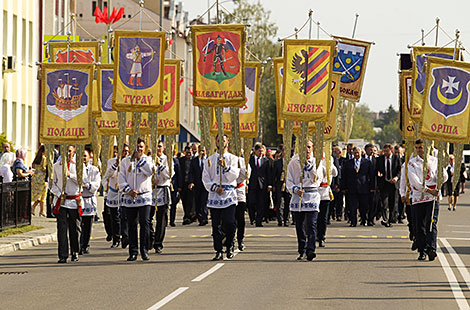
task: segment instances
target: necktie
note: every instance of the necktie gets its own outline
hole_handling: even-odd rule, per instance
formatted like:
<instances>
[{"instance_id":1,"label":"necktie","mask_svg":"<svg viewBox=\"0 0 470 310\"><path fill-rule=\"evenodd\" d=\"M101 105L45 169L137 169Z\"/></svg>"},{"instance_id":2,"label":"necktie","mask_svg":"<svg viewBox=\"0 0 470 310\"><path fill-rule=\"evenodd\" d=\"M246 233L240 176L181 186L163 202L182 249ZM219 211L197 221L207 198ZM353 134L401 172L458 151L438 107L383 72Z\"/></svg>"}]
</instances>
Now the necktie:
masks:
<instances>
[{"instance_id":1,"label":"necktie","mask_svg":"<svg viewBox=\"0 0 470 310\"><path fill-rule=\"evenodd\" d=\"M257 168L261 167L260 166L260 158L257 158Z\"/></svg>"},{"instance_id":2,"label":"necktie","mask_svg":"<svg viewBox=\"0 0 470 310\"><path fill-rule=\"evenodd\" d=\"M392 179L390 177L391 175L390 158L387 158L386 163L387 161L386 177L387 181L388 180Z\"/></svg>"},{"instance_id":3,"label":"necktie","mask_svg":"<svg viewBox=\"0 0 470 310\"><path fill-rule=\"evenodd\" d=\"M359 170L359 160L355 159L355 167L357 173Z\"/></svg>"},{"instance_id":4,"label":"necktie","mask_svg":"<svg viewBox=\"0 0 470 310\"><path fill-rule=\"evenodd\" d=\"M203 160L201 157L200 162L200 167L202 171L204 167L204 165Z\"/></svg>"}]
</instances>

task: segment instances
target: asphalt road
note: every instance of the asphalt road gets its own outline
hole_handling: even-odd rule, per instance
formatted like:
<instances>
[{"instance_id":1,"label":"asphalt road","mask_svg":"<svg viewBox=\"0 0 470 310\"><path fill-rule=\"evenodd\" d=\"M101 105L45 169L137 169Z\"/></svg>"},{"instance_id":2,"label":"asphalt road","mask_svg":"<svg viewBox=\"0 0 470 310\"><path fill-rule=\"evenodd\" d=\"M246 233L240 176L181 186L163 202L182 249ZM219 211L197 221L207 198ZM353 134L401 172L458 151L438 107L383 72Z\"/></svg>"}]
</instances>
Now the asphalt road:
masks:
<instances>
[{"instance_id":1,"label":"asphalt road","mask_svg":"<svg viewBox=\"0 0 470 310\"><path fill-rule=\"evenodd\" d=\"M288 309L469 309L470 297L470 228L467 221L470 217L470 193L462 196L457 212L448 211L445 205L441 206L439 222L439 257L434 261L417 262L417 252L411 252L406 225L395 225L389 229L380 226L348 228L345 222L335 222L328 227L326 248L317 249L317 257L313 262L297 261L295 227L278 227L273 222L260 229L247 225L246 250L237 254L232 261L212 262L213 252L209 226L201 227L196 225L169 227L163 255L151 254L151 261L126 262L127 250L109 248L110 243L106 242L102 222L94 226L91 253L81 257L78 263L57 264L57 246L54 242L0 257L0 309L149 309Z\"/></svg>"}]
</instances>

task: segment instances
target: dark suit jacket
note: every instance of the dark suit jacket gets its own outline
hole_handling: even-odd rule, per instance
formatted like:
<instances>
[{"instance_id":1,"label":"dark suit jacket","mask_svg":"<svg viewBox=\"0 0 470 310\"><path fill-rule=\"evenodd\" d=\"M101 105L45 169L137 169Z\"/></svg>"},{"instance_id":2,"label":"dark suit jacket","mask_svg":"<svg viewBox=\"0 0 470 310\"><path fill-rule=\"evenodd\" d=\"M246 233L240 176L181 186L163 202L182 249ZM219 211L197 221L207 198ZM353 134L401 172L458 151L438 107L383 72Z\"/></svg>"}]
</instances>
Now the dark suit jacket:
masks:
<instances>
[{"instance_id":1,"label":"dark suit jacket","mask_svg":"<svg viewBox=\"0 0 470 310\"><path fill-rule=\"evenodd\" d=\"M331 182L331 186L330 184L332 190L335 191L335 189L337 186L340 190L341 184L341 170L340 159L335 156L332 156L332 163L336 168L338 172L337 176L332 178Z\"/></svg>"},{"instance_id":2,"label":"dark suit jacket","mask_svg":"<svg viewBox=\"0 0 470 310\"><path fill-rule=\"evenodd\" d=\"M260 167L258 168L255 162L255 157L256 156L252 155L249 160L249 164L251 168L251 173L250 175L248 189L251 190L264 190L268 188L268 186L272 186L272 171L270 168L270 160L265 157L261 158L260 163Z\"/></svg>"},{"instance_id":3,"label":"dark suit jacket","mask_svg":"<svg viewBox=\"0 0 470 310\"><path fill-rule=\"evenodd\" d=\"M283 171L284 166L283 159L284 158L279 158L281 159L274 160L273 173L273 186L277 192L280 192L285 181L286 176L284 176L284 181L281 180L281 178Z\"/></svg>"},{"instance_id":4,"label":"dark suit jacket","mask_svg":"<svg viewBox=\"0 0 470 310\"><path fill-rule=\"evenodd\" d=\"M202 180L203 167L201 170L200 162L200 158L198 157L194 157L191 161L190 167L189 182L190 184L194 182L195 190L199 190L204 189L204 186Z\"/></svg>"},{"instance_id":5,"label":"dark suit jacket","mask_svg":"<svg viewBox=\"0 0 470 310\"><path fill-rule=\"evenodd\" d=\"M385 172L385 157L386 156L382 155L377 158L376 165L376 171L381 173L382 175L381 177L377 176L377 186L380 191L394 190L396 186L385 180L386 173ZM391 164L392 162L391 171L391 179L395 177L400 177L401 167L400 161L399 157L395 155L391 155ZM378 175L378 173L375 174Z\"/></svg>"},{"instance_id":6,"label":"dark suit jacket","mask_svg":"<svg viewBox=\"0 0 470 310\"><path fill-rule=\"evenodd\" d=\"M174 174L171 181L173 186L173 190L177 192L178 188L182 188L182 180L181 173L180 164L179 160L175 157L173 158L174 168Z\"/></svg>"},{"instance_id":7,"label":"dark suit jacket","mask_svg":"<svg viewBox=\"0 0 470 310\"><path fill-rule=\"evenodd\" d=\"M377 188L377 168L376 170L377 164L377 157L374 156L370 159L369 160L371 161L373 170L374 170L374 175L372 181L372 186L374 190ZM364 157L365 159L365 156Z\"/></svg>"},{"instance_id":8,"label":"dark suit jacket","mask_svg":"<svg viewBox=\"0 0 470 310\"><path fill-rule=\"evenodd\" d=\"M349 193L354 194L368 194L373 187L373 178L374 172L371 161L362 157L360 163L360 168L358 172L356 172L355 167L355 163L354 159L348 160L345 161L342 167L342 177L341 188Z\"/></svg>"},{"instance_id":9,"label":"dark suit jacket","mask_svg":"<svg viewBox=\"0 0 470 310\"><path fill-rule=\"evenodd\" d=\"M186 170L186 161L190 161L193 159L187 159L186 156L179 158L180 169L181 173L181 181L183 185L184 188L186 188L188 184L189 186L190 165L187 171ZM188 183L185 182L185 178L186 172L188 175Z\"/></svg>"}]
</instances>

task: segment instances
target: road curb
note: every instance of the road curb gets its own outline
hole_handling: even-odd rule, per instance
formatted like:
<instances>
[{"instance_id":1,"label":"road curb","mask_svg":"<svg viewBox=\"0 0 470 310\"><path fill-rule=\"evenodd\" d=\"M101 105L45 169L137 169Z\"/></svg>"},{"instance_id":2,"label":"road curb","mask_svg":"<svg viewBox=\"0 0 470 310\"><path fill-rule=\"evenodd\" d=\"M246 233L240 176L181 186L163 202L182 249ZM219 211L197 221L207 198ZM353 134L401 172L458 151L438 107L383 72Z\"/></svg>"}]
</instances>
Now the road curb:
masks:
<instances>
[{"instance_id":1,"label":"road curb","mask_svg":"<svg viewBox=\"0 0 470 310\"><path fill-rule=\"evenodd\" d=\"M33 237L29 239L15 242L9 244L3 245L0 246L0 256L20 250L28 249L29 248L43 244L56 241L57 239L57 234L55 233L51 233L40 236L34 237Z\"/></svg>"}]
</instances>

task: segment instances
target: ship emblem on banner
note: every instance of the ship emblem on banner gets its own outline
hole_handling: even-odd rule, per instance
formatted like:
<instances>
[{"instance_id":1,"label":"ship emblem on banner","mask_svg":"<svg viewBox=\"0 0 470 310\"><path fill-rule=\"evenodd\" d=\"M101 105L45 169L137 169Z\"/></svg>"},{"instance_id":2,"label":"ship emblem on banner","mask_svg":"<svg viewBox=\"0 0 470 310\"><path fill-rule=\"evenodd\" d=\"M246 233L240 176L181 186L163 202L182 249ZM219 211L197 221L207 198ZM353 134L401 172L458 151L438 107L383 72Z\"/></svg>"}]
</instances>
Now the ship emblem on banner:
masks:
<instances>
[{"instance_id":1,"label":"ship emblem on banner","mask_svg":"<svg viewBox=\"0 0 470 310\"><path fill-rule=\"evenodd\" d=\"M198 25L192 27L193 53L193 78L194 82L193 97L196 106L238 106L243 103L245 98L244 77L244 65L245 41L244 25Z\"/></svg>"},{"instance_id":2,"label":"ship emblem on banner","mask_svg":"<svg viewBox=\"0 0 470 310\"><path fill-rule=\"evenodd\" d=\"M113 96L113 106L115 111L150 112L161 112L163 108L162 104L163 94L164 57L165 43L165 33L145 31L140 32L124 31L117 31L115 37L115 63L116 81Z\"/></svg>"},{"instance_id":3,"label":"ship emblem on banner","mask_svg":"<svg viewBox=\"0 0 470 310\"><path fill-rule=\"evenodd\" d=\"M286 120L305 121L325 121L327 117L331 93L331 80L333 56L335 51L336 45L335 41L325 40L284 40L284 72L282 90L282 103L281 118Z\"/></svg>"},{"instance_id":4,"label":"ship emblem on banner","mask_svg":"<svg viewBox=\"0 0 470 310\"><path fill-rule=\"evenodd\" d=\"M337 47L338 52L334 60L333 69L334 72L342 73L340 95L346 99L359 100L361 95L364 78L371 42L362 41L358 40L340 37L333 37L338 40Z\"/></svg>"}]
</instances>

